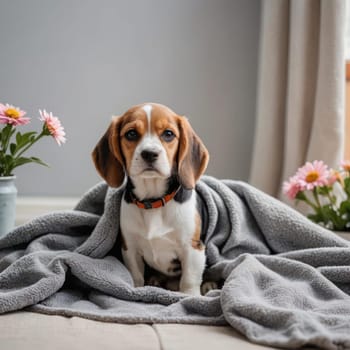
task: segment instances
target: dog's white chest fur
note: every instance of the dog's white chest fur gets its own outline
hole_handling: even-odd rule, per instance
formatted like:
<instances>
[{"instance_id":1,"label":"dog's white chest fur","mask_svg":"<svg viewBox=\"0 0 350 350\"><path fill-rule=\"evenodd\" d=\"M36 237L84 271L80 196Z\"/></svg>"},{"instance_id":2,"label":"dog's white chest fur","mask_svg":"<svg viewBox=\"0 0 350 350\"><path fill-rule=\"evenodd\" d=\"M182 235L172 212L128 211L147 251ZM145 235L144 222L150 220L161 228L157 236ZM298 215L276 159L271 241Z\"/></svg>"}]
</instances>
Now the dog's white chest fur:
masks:
<instances>
[{"instance_id":1,"label":"dog's white chest fur","mask_svg":"<svg viewBox=\"0 0 350 350\"><path fill-rule=\"evenodd\" d=\"M168 202L165 207L146 210L138 208L136 205L127 203L122 200L121 213L121 229L127 248L131 248L136 250L150 266L168 275L173 275L172 270L172 262L176 259L181 260L184 251L184 247L188 246L191 241L193 233L195 229L195 223L193 219L195 214L195 194L185 203L180 204L175 201Z\"/></svg>"}]
</instances>

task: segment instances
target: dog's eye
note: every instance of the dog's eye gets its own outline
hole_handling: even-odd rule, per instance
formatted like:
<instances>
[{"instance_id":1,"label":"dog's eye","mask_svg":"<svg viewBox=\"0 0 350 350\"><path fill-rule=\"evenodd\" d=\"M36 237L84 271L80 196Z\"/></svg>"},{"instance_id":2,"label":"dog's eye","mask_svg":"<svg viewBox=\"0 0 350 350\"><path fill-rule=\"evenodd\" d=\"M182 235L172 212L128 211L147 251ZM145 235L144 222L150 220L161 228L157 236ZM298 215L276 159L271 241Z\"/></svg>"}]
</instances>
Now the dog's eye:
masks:
<instances>
[{"instance_id":1,"label":"dog's eye","mask_svg":"<svg viewBox=\"0 0 350 350\"><path fill-rule=\"evenodd\" d=\"M162 137L164 141L169 142L170 142L175 138L175 134L170 130L168 129L164 131L161 136Z\"/></svg>"},{"instance_id":2,"label":"dog's eye","mask_svg":"<svg viewBox=\"0 0 350 350\"><path fill-rule=\"evenodd\" d=\"M132 129L128 131L125 134L125 138L129 141L136 141L139 137L139 135L136 130Z\"/></svg>"}]
</instances>

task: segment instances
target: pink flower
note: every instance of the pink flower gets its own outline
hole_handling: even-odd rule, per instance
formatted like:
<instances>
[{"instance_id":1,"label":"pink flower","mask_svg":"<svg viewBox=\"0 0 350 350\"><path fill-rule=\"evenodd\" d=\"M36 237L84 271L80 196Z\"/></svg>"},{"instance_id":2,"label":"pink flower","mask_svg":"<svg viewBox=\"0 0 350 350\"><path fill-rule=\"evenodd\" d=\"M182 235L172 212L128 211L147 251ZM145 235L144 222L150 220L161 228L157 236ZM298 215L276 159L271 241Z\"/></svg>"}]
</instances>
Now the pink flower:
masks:
<instances>
[{"instance_id":1,"label":"pink flower","mask_svg":"<svg viewBox=\"0 0 350 350\"><path fill-rule=\"evenodd\" d=\"M339 182L343 187L344 185L344 180L341 173L340 172L333 169L330 169L330 172L328 182L328 186L332 186L335 182Z\"/></svg>"},{"instance_id":2,"label":"pink flower","mask_svg":"<svg viewBox=\"0 0 350 350\"><path fill-rule=\"evenodd\" d=\"M350 161L348 160L343 160L342 162L341 160L341 165L342 169L346 171L350 171Z\"/></svg>"},{"instance_id":3,"label":"pink flower","mask_svg":"<svg viewBox=\"0 0 350 350\"><path fill-rule=\"evenodd\" d=\"M25 111L21 110L18 108L8 104L4 105L0 103L0 124L10 124L15 126L28 124L30 122L30 118L25 117L23 116L27 113Z\"/></svg>"},{"instance_id":4,"label":"pink flower","mask_svg":"<svg viewBox=\"0 0 350 350\"><path fill-rule=\"evenodd\" d=\"M322 161L318 161L316 160L312 162L307 162L304 166L298 169L296 176L301 187L306 190L312 190L318 186L324 186L329 185L329 179L331 178L329 169L327 165Z\"/></svg>"},{"instance_id":5,"label":"pink flower","mask_svg":"<svg viewBox=\"0 0 350 350\"><path fill-rule=\"evenodd\" d=\"M52 135L58 144L59 145L60 145L66 141L64 129L59 119L51 114L53 113L51 112L49 113L44 110L43 111L39 110L39 112L41 116L39 119L45 123L45 126L50 134Z\"/></svg>"},{"instance_id":6,"label":"pink flower","mask_svg":"<svg viewBox=\"0 0 350 350\"><path fill-rule=\"evenodd\" d=\"M300 183L298 178L295 176L289 178L289 181L285 181L283 184L283 193L285 193L288 197L289 199L293 200L299 192L303 190Z\"/></svg>"}]
</instances>

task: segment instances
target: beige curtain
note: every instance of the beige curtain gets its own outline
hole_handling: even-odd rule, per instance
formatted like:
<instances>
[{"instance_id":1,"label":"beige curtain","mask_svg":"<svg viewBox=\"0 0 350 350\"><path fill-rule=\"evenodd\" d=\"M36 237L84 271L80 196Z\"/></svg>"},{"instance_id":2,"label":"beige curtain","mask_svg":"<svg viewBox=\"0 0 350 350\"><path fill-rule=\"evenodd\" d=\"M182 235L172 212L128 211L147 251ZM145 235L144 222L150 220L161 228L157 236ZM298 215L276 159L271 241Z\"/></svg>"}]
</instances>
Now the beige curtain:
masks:
<instances>
[{"instance_id":1,"label":"beige curtain","mask_svg":"<svg viewBox=\"0 0 350 350\"><path fill-rule=\"evenodd\" d=\"M262 4L262 13L257 100L256 125L250 181L253 185L274 196L284 199L280 192L282 183L296 172L297 168L309 160L323 160L330 166L337 166L343 154L344 124L345 115L344 108L345 66L344 62L345 12L345 0L264 0Z\"/></svg>"}]
</instances>

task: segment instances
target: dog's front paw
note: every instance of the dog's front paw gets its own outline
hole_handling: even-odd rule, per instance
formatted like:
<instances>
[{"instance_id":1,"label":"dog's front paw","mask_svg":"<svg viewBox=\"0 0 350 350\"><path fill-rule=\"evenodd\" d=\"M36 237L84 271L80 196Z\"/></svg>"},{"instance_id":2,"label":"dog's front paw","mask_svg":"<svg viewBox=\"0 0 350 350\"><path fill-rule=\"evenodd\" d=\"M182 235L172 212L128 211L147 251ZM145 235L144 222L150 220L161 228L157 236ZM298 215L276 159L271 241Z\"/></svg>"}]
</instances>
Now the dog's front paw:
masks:
<instances>
[{"instance_id":1,"label":"dog's front paw","mask_svg":"<svg viewBox=\"0 0 350 350\"><path fill-rule=\"evenodd\" d=\"M186 287L180 288L180 292L194 296L199 296L201 295L201 291L199 286L188 286L190 287Z\"/></svg>"},{"instance_id":2,"label":"dog's front paw","mask_svg":"<svg viewBox=\"0 0 350 350\"><path fill-rule=\"evenodd\" d=\"M218 283L214 281L206 281L202 283L201 288L201 293L202 295L206 295L209 291L216 289L218 289Z\"/></svg>"}]
</instances>

